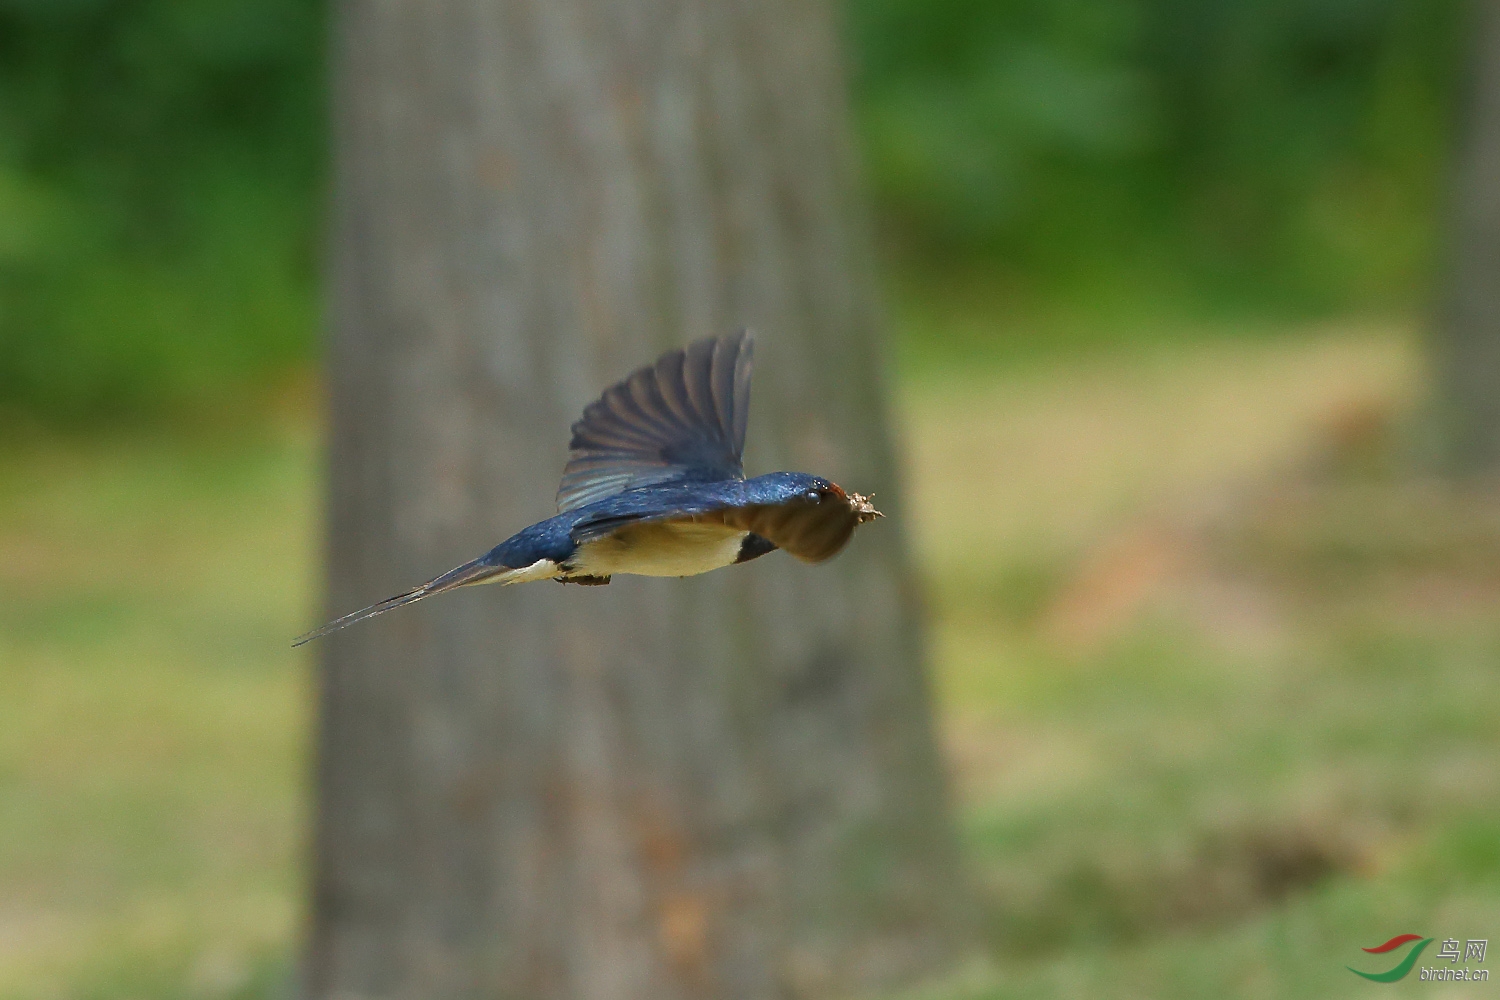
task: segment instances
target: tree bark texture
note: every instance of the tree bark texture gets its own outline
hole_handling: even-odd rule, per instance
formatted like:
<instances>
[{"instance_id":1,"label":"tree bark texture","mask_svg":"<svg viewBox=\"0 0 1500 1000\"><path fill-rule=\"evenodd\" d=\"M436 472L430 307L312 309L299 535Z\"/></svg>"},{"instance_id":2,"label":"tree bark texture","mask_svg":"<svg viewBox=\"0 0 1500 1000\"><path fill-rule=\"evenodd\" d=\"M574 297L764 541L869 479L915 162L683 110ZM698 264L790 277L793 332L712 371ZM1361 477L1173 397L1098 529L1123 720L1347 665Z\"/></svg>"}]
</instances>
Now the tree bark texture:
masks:
<instances>
[{"instance_id":1,"label":"tree bark texture","mask_svg":"<svg viewBox=\"0 0 1500 1000\"><path fill-rule=\"evenodd\" d=\"M329 610L342 612L388 595L480 553L524 525L550 515L572 421L605 385L668 348L749 324L759 332L746 471L809 470L878 497L887 514L831 563L808 568L781 554L685 581L618 578L608 587L472 588L398 611L323 640L312 925L304 978L311 997L489 997L651 1000L820 996L887 985L942 960L961 937L966 912L920 664L921 639L883 408L868 241L861 224L833 12L825 3L662 0L344 0L335 23L335 203L332 247Z\"/></svg>"},{"instance_id":2,"label":"tree bark texture","mask_svg":"<svg viewBox=\"0 0 1500 1000\"><path fill-rule=\"evenodd\" d=\"M1475 0L1472 8L1474 33L1469 87L1458 123L1459 140L1451 193L1446 273L1436 347L1439 409L1444 419L1445 442L1454 465L1460 471L1493 474L1500 471L1500 1Z\"/></svg>"}]
</instances>

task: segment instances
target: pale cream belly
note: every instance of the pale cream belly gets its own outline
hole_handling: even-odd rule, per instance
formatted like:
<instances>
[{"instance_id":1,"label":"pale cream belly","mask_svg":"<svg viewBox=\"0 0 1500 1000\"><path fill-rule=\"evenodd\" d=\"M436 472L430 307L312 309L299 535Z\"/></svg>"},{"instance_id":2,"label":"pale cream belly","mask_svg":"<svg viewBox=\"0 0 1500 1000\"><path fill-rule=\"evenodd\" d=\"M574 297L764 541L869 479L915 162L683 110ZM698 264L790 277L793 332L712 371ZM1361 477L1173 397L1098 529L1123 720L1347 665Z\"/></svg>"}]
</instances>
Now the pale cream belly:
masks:
<instances>
[{"instance_id":1,"label":"pale cream belly","mask_svg":"<svg viewBox=\"0 0 1500 1000\"><path fill-rule=\"evenodd\" d=\"M629 528L581 546L570 562L571 573L595 576L626 574L666 577L692 576L733 564L739 556L742 541L747 532L722 525L679 522L666 524L645 524Z\"/></svg>"}]
</instances>

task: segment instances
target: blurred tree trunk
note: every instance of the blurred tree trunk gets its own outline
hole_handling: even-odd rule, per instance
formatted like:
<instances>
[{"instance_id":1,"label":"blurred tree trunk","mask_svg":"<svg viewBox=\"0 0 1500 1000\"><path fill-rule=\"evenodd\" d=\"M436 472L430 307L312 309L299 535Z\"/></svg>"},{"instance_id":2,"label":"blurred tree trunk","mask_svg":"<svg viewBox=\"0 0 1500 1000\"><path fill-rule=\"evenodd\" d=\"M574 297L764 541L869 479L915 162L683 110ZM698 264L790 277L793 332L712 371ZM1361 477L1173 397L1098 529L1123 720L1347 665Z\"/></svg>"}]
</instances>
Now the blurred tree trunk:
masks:
<instances>
[{"instance_id":1,"label":"blurred tree trunk","mask_svg":"<svg viewBox=\"0 0 1500 1000\"><path fill-rule=\"evenodd\" d=\"M825 3L655 0L345 0L336 21L329 580L329 611L356 608L469 558L552 510L570 423L601 388L661 350L749 323L760 332L747 469L809 469L880 497L891 518L865 529L835 562L811 569L780 555L687 581L619 578L607 588L476 588L402 610L323 641L313 912L305 982L312 997L716 998L814 996L893 983L950 956L967 920L920 662L920 631L882 402L868 242L860 217L832 11Z\"/></svg>"},{"instance_id":2,"label":"blurred tree trunk","mask_svg":"<svg viewBox=\"0 0 1500 1000\"><path fill-rule=\"evenodd\" d=\"M1463 472L1500 472L1500 1L1477 0L1472 4L1474 34L1468 93L1458 124L1459 140L1450 205L1447 272L1436 346L1439 402L1444 417L1446 444L1455 467Z\"/></svg>"}]
</instances>

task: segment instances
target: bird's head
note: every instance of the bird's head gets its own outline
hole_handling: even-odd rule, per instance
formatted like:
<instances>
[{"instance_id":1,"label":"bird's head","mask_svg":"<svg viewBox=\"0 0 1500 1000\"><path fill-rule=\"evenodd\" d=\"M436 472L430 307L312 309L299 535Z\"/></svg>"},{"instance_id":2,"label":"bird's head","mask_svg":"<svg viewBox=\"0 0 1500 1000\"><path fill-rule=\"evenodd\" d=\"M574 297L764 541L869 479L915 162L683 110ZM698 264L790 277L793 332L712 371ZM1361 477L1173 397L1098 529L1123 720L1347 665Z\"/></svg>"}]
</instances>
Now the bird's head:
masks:
<instances>
[{"instance_id":1,"label":"bird's head","mask_svg":"<svg viewBox=\"0 0 1500 1000\"><path fill-rule=\"evenodd\" d=\"M812 474L783 472L762 477L759 482L765 484L763 495L772 505L765 510L766 521L756 530L796 557L809 562L819 562L837 553L847 542L857 526L884 516L872 504L872 498L858 493L849 493L837 484Z\"/></svg>"},{"instance_id":2,"label":"bird's head","mask_svg":"<svg viewBox=\"0 0 1500 1000\"><path fill-rule=\"evenodd\" d=\"M857 527L883 516L874 506L871 497L846 491L835 483L808 473L776 472L745 482L747 508L755 512L747 526L797 558L810 562L820 562L835 555L847 542Z\"/></svg>"},{"instance_id":3,"label":"bird's head","mask_svg":"<svg viewBox=\"0 0 1500 1000\"><path fill-rule=\"evenodd\" d=\"M863 524L884 516L873 504L873 494L868 496L858 493L849 493L836 484L817 477L809 477L794 502L811 507L821 507L825 505L837 510L845 510L854 517L857 524Z\"/></svg>"}]
</instances>

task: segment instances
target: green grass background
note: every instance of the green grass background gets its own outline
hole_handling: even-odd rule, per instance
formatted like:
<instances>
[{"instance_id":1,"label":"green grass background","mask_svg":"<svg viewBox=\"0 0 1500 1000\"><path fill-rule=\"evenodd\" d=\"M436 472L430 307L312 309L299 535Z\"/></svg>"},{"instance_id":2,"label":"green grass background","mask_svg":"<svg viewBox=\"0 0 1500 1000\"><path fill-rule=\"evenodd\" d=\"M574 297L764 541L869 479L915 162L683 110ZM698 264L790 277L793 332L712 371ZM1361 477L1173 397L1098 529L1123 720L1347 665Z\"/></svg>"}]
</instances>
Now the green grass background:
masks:
<instances>
[{"instance_id":1,"label":"green grass background","mask_svg":"<svg viewBox=\"0 0 1500 1000\"><path fill-rule=\"evenodd\" d=\"M1500 911L1500 503L1412 472L1402 434L1425 391L1420 356L1404 326L1356 325L1294 329L1266 339L1199 335L1126 351L1102 347L954 371L931 359L903 367L898 407L918 552L935 616L931 666L968 860L984 901L983 947L955 976L912 994L925 1000L1018 997L1280 997L1488 995L1491 985L1368 984L1343 968L1393 965L1358 950L1408 931L1441 937L1492 937ZM247 428L26 435L0 449L0 998L285 997L303 913L310 658L287 645L315 616L319 434L313 411L294 394ZM962 545L945 525L976 525Z\"/></svg>"}]
</instances>

